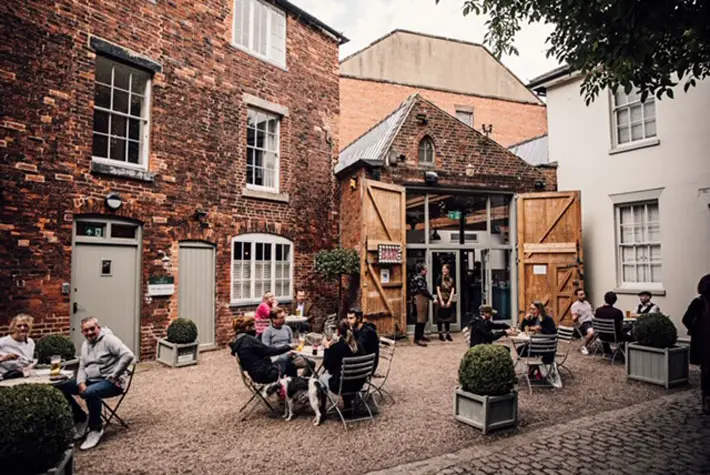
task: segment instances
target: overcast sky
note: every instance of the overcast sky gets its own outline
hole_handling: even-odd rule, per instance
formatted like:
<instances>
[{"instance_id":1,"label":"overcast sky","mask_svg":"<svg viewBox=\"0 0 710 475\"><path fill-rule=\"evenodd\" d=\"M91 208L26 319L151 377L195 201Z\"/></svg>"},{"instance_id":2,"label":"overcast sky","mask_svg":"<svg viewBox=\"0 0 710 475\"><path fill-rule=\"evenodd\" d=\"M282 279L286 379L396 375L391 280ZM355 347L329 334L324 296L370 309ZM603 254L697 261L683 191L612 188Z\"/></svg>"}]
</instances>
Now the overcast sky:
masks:
<instances>
[{"instance_id":1,"label":"overcast sky","mask_svg":"<svg viewBox=\"0 0 710 475\"><path fill-rule=\"evenodd\" d=\"M485 18L472 15L463 18L461 11L463 0L441 0L440 5L435 5L435 0L290 0L297 5L335 29L341 32L351 40L340 49L341 58L356 52L394 29L404 29L474 42L482 43L485 32ZM545 56L545 43L550 27L545 25L535 24L524 26L516 38L516 45L519 51L519 56L503 57L503 63L525 82L558 66L558 62Z\"/></svg>"}]
</instances>

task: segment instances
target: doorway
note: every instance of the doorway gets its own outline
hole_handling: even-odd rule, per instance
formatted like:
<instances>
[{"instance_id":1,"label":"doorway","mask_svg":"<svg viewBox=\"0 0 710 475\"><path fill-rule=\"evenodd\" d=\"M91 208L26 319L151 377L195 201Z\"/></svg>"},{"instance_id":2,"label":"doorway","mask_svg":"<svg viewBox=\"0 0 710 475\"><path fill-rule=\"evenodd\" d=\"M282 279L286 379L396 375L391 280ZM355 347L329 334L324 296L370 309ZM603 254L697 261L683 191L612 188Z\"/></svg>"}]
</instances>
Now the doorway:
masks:
<instances>
[{"instance_id":1,"label":"doorway","mask_svg":"<svg viewBox=\"0 0 710 475\"><path fill-rule=\"evenodd\" d=\"M443 250L433 250L431 253L431 258L430 273L426 276L430 279L430 285L432 290L432 294L437 298L437 288L441 283L443 272L443 267L447 266L454 283L455 292L451 302L451 331L460 331L461 327L461 306L459 305L461 288L461 276L460 255L459 251ZM441 303L430 306L430 316L429 320L431 332L436 331L438 319L438 315Z\"/></svg>"},{"instance_id":2,"label":"doorway","mask_svg":"<svg viewBox=\"0 0 710 475\"><path fill-rule=\"evenodd\" d=\"M179 244L178 316L192 320L197 326L200 349L207 349L215 347L215 250L213 245L203 242L185 241Z\"/></svg>"},{"instance_id":3,"label":"doorway","mask_svg":"<svg viewBox=\"0 0 710 475\"><path fill-rule=\"evenodd\" d=\"M84 340L81 330L81 320L91 316L96 317L102 327L108 328L127 346L138 356L139 313L140 257L141 227L135 223L115 221L98 218L84 218L75 220L73 237L71 302L71 337L78 349Z\"/></svg>"}]
</instances>

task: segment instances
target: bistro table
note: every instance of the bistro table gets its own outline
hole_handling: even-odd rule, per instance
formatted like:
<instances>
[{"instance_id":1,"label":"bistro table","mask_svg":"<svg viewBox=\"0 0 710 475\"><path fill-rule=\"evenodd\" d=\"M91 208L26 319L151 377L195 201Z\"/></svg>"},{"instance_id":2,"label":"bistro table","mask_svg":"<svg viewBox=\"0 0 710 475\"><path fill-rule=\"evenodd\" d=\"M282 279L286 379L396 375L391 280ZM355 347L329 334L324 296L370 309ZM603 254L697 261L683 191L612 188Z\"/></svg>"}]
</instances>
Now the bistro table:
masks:
<instances>
[{"instance_id":1,"label":"bistro table","mask_svg":"<svg viewBox=\"0 0 710 475\"><path fill-rule=\"evenodd\" d=\"M0 380L0 387L10 387L21 384L49 384L54 385L72 378L74 373L68 370L62 370L60 373L68 378L55 381L50 380L50 370L46 369L32 370L30 377L16 378L4 380Z\"/></svg>"},{"instance_id":2,"label":"bistro table","mask_svg":"<svg viewBox=\"0 0 710 475\"><path fill-rule=\"evenodd\" d=\"M322 371L324 356L324 349L322 345L319 345L317 351L315 355L313 353L313 346L309 345L305 345L301 350L293 350L297 355L311 360L315 360L318 364L316 370L316 374L318 374Z\"/></svg>"},{"instance_id":3,"label":"bistro table","mask_svg":"<svg viewBox=\"0 0 710 475\"><path fill-rule=\"evenodd\" d=\"M298 335L300 326L308 321L308 317L302 316L293 315L289 315L285 317L285 323L291 327L294 332L294 334Z\"/></svg>"},{"instance_id":4,"label":"bistro table","mask_svg":"<svg viewBox=\"0 0 710 475\"><path fill-rule=\"evenodd\" d=\"M506 340L510 343L511 354L516 368L521 357L518 353L517 346L529 343L531 338L531 334L525 333L521 333L511 336L506 336ZM553 374L549 373L550 374L544 374L544 378L548 383L554 387L559 388L561 387L561 379L557 378L558 382L553 379ZM553 371L558 374L555 361Z\"/></svg>"}]
</instances>

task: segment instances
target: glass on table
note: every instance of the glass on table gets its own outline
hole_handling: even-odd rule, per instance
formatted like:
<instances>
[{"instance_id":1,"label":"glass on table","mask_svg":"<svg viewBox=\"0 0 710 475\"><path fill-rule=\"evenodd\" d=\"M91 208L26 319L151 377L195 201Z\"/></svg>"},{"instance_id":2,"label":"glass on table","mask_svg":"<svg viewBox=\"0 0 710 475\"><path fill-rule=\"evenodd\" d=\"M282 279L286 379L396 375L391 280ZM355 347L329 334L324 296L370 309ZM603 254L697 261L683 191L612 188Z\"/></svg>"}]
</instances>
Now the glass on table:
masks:
<instances>
[{"instance_id":1,"label":"glass on table","mask_svg":"<svg viewBox=\"0 0 710 475\"><path fill-rule=\"evenodd\" d=\"M61 356L57 355L53 355L50 359L50 377L53 376L59 376L61 373L61 366L62 360Z\"/></svg>"}]
</instances>

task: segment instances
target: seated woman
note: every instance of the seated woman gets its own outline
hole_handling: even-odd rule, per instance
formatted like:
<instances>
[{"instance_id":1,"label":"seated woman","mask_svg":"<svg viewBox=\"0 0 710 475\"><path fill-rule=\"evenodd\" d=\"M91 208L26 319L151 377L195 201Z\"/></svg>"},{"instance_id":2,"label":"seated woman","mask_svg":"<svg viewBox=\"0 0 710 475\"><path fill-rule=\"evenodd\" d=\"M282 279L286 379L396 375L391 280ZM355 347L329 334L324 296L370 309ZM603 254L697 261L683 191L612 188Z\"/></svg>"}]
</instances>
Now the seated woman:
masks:
<instances>
[{"instance_id":1,"label":"seated woman","mask_svg":"<svg viewBox=\"0 0 710 475\"><path fill-rule=\"evenodd\" d=\"M231 346L232 354L238 357L242 367L256 383L265 384L276 382L280 376L297 376L297 370L291 358L277 360L272 362L271 357L287 353L297 347L297 343L271 347L266 345L256 338L256 329L253 317L239 317L234 320L233 327L236 334L235 340Z\"/></svg>"},{"instance_id":2,"label":"seated woman","mask_svg":"<svg viewBox=\"0 0 710 475\"><path fill-rule=\"evenodd\" d=\"M342 364L344 358L358 356L363 356L365 353L360 344L358 343L347 319L342 319L337 326L337 332L339 339L330 341L325 338L322 343L325 349L324 354L323 366L326 371L321 375L320 379L323 384L329 387L330 391L337 394L339 389ZM343 388L344 392L349 392L356 391L364 385L364 379L361 383L357 381L350 385Z\"/></svg>"},{"instance_id":3,"label":"seated woman","mask_svg":"<svg viewBox=\"0 0 710 475\"><path fill-rule=\"evenodd\" d=\"M529 309L530 313L525 316L520 322L518 328L521 332L530 331L530 329L539 326L539 311L535 304L531 304Z\"/></svg>"},{"instance_id":4,"label":"seated woman","mask_svg":"<svg viewBox=\"0 0 710 475\"><path fill-rule=\"evenodd\" d=\"M269 327L271 310L277 306L276 298L272 292L266 292L263 296L261 304L257 308L255 314L255 321L256 337L261 339L263 332Z\"/></svg>"},{"instance_id":5,"label":"seated woman","mask_svg":"<svg viewBox=\"0 0 710 475\"><path fill-rule=\"evenodd\" d=\"M557 332L557 328L553 318L549 315L548 315L544 305L540 302L534 302L531 306L531 315L524 320L529 319L528 324L524 327L529 332L533 334L550 335L555 335ZM534 353L528 355L528 344L524 344L517 348L518 354L522 356L536 356ZM549 354L543 355L543 362L547 364L551 363L554 358L553 354ZM523 326L521 322L521 331ZM534 325L530 324L534 321Z\"/></svg>"},{"instance_id":6,"label":"seated woman","mask_svg":"<svg viewBox=\"0 0 710 475\"><path fill-rule=\"evenodd\" d=\"M9 325L9 335L0 338L0 379L16 377L23 377L23 369L29 367L33 362L35 343L29 336L32 326L33 321L32 317L26 314L18 314L11 321Z\"/></svg>"}]
</instances>

